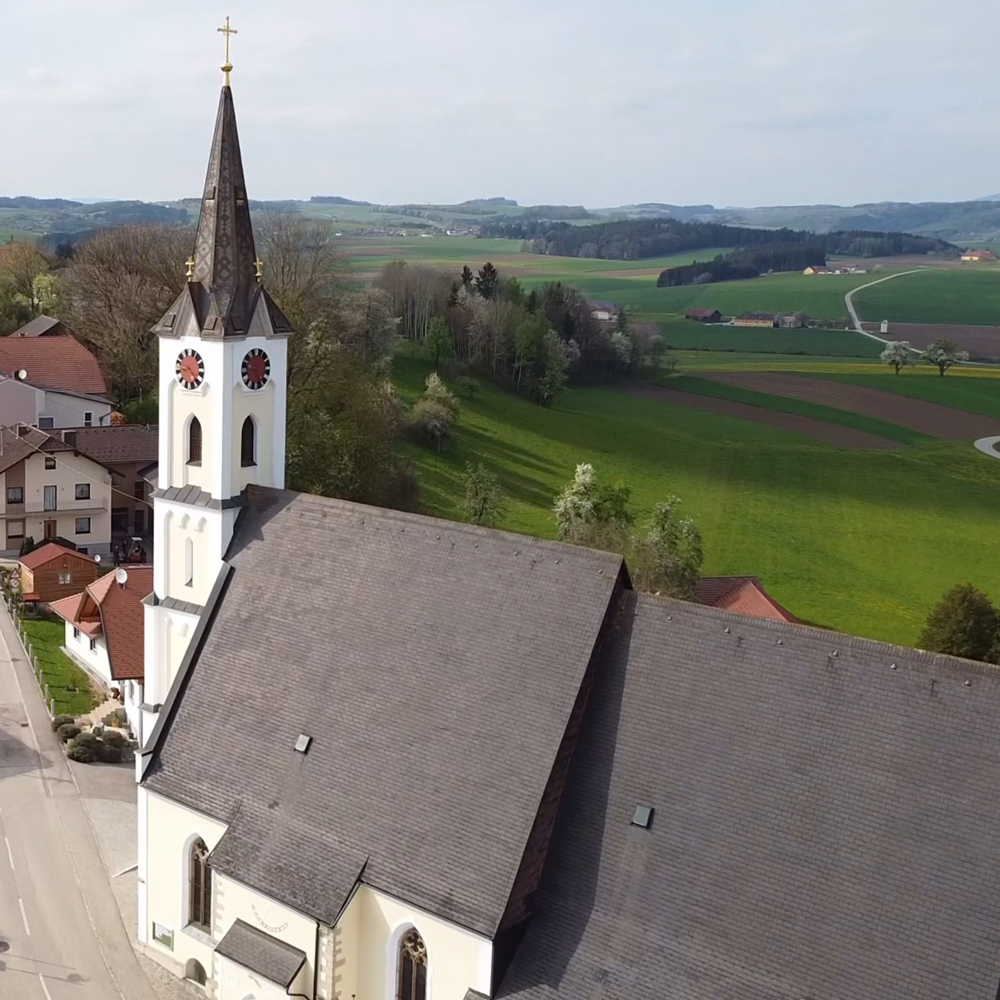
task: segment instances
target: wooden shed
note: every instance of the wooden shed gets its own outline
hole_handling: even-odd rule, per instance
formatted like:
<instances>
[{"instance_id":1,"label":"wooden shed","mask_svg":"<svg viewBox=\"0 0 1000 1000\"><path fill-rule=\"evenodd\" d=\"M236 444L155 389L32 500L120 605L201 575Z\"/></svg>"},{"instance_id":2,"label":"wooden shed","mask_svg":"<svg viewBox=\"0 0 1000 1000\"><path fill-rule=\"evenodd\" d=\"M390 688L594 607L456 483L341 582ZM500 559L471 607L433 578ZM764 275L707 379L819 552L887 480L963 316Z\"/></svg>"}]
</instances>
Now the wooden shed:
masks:
<instances>
[{"instance_id":1,"label":"wooden shed","mask_svg":"<svg viewBox=\"0 0 1000 1000\"><path fill-rule=\"evenodd\" d=\"M48 542L19 558L20 587L24 600L47 603L79 593L98 578L99 566L93 559L58 543Z\"/></svg>"}]
</instances>

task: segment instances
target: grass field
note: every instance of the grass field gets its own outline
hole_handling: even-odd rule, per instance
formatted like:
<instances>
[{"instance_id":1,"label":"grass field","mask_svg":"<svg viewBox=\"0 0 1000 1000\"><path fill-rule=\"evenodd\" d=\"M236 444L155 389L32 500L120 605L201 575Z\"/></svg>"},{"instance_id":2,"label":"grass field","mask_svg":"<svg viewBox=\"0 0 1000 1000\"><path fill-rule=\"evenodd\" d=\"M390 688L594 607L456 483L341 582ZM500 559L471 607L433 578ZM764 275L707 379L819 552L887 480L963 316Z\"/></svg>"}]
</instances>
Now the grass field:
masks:
<instances>
[{"instance_id":1,"label":"grass field","mask_svg":"<svg viewBox=\"0 0 1000 1000\"><path fill-rule=\"evenodd\" d=\"M852 428L894 441L910 445L931 443L934 439L918 432L873 418L845 410L811 402L757 391L693 376L681 376L657 381L673 389L730 400L815 419L830 424Z\"/></svg>"},{"instance_id":2,"label":"grass field","mask_svg":"<svg viewBox=\"0 0 1000 1000\"><path fill-rule=\"evenodd\" d=\"M953 371L943 378L931 371L907 372L898 376L879 373L840 372L835 370L822 372L827 377L928 401L1000 419L1000 369L979 371L971 369Z\"/></svg>"},{"instance_id":3,"label":"grass field","mask_svg":"<svg viewBox=\"0 0 1000 1000\"><path fill-rule=\"evenodd\" d=\"M902 276L859 293L854 299L861 318L875 322L886 319L892 322L953 324L962 325L1000 325L1000 266L975 266L967 269L929 270Z\"/></svg>"},{"instance_id":4,"label":"grass field","mask_svg":"<svg viewBox=\"0 0 1000 1000\"><path fill-rule=\"evenodd\" d=\"M804 330L731 327L717 324L703 324L671 316L663 319L660 324L665 342L670 349L677 350L771 354L877 358L883 348L875 341L853 331L843 330Z\"/></svg>"},{"instance_id":5,"label":"grass field","mask_svg":"<svg viewBox=\"0 0 1000 1000\"><path fill-rule=\"evenodd\" d=\"M423 505L432 513L457 518L465 463L481 461L497 472L510 499L504 527L552 538L551 500L580 462L591 461L605 481L626 483L643 518L666 494L677 493L704 533L707 574L757 574L778 600L807 621L877 638L913 644L930 607L953 583L969 580L1000 599L1000 565L984 540L994 537L1000 466L965 444L920 444L893 451L846 450L823 445L797 434L607 389L580 389L565 393L549 411L485 385L473 401L463 401L456 449L445 454L413 449L421 473ZM395 377L402 393L412 399L429 369L422 361L400 356ZM847 364L848 375L873 373L876 365ZM814 369L834 369L833 361L814 364Z\"/></svg>"},{"instance_id":6,"label":"grass field","mask_svg":"<svg viewBox=\"0 0 1000 1000\"><path fill-rule=\"evenodd\" d=\"M55 703L57 714L83 715L90 711L97 703L88 674L71 660L62 650L65 636L65 627L63 622L24 619L24 624L39 661L40 667Z\"/></svg>"}]
</instances>

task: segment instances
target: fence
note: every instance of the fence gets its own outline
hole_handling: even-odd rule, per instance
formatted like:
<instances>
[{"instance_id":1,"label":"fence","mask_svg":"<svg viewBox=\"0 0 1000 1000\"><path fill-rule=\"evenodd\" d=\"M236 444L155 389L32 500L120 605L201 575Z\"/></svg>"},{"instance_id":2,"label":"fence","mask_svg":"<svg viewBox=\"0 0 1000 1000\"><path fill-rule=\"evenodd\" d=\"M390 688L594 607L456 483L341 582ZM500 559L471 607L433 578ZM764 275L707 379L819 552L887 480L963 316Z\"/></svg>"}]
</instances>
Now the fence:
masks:
<instances>
[{"instance_id":1,"label":"fence","mask_svg":"<svg viewBox=\"0 0 1000 1000\"><path fill-rule=\"evenodd\" d=\"M55 702L51 695L50 687L46 681L28 634L25 628L15 600L4 593L3 597L4 605L16 630L21 647L42 693L46 709L51 717L56 716Z\"/></svg>"}]
</instances>

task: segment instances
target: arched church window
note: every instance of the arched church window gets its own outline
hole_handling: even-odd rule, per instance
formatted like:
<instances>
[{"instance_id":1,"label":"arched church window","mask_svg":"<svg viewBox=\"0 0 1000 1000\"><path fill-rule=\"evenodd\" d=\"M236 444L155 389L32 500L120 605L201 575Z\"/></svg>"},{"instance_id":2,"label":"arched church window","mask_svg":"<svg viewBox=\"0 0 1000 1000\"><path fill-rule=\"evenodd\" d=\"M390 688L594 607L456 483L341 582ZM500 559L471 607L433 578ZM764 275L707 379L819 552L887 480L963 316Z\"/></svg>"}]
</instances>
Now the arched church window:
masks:
<instances>
[{"instance_id":1,"label":"arched church window","mask_svg":"<svg viewBox=\"0 0 1000 1000\"><path fill-rule=\"evenodd\" d=\"M190 959L186 964L185 969L185 978L203 986L207 985L207 975L205 970L201 963L194 959Z\"/></svg>"},{"instance_id":2,"label":"arched church window","mask_svg":"<svg viewBox=\"0 0 1000 1000\"><path fill-rule=\"evenodd\" d=\"M241 467L256 466L255 455L255 427L253 418L248 416L245 420L242 426L241 439Z\"/></svg>"},{"instance_id":3,"label":"arched church window","mask_svg":"<svg viewBox=\"0 0 1000 1000\"><path fill-rule=\"evenodd\" d=\"M193 541L191 538L185 539L185 586L193 586L193 580L194 546Z\"/></svg>"},{"instance_id":4,"label":"arched church window","mask_svg":"<svg viewBox=\"0 0 1000 1000\"><path fill-rule=\"evenodd\" d=\"M202 428L200 422L197 417L193 417L190 424L188 434L188 464L193 465L200 465L202 460Z\"/></svg>"},{"instance_id":5,"label":"arched church window","mask_svg":"<svg viewBox=\"0 0 1000 1000\"><path fill-rule=\"evenodd\" d=\"M426 1000L427 966L427 953L425 944L416 929L410 929L401 937L399 950L397 1000Z\"/></svg>"},{"instance_id":6,"label":"arched church window","mask_svg":"<svg viewBox=\"0 0 1000 1000\"><path fill-rule=\"evenodd\" d=\"M210 928L211 912L211 870L208 863L209 852L205 842L199 839L192 845L190 857L189 900L189 922L206 930Z\"/></svg>"}]
</instances>

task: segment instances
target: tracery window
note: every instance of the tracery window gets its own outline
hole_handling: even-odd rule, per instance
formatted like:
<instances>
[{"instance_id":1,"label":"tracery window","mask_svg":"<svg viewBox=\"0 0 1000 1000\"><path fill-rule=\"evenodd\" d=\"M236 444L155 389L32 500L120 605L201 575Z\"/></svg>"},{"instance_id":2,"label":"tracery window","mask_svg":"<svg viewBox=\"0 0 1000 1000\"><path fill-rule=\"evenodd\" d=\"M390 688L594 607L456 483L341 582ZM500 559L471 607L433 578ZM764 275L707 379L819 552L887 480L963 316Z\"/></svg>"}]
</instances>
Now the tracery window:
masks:
<instances>
[{"instance_id":1,"label":"tracery window","mask_svg":"<svg viewBox=\"0 0 1000 1000\"><path fill-rule=\"evenodd\" d=\"M411 929L402 936L399 950L397 1000L426 1000L427 966L427 952L425 944L416 929Z\"/></svg>"},{"instance_id":2,"label":"tracery window","mask_svg":"<svg viewBox=\"0 0 1000 1000\"><path fill-rule=\"evenodd\" d=\"M189 898L189 922L206 930L210 930L211 914L211 872L208 861L209 851L203 840L198 839L192 846L190 857Z\"/></svg>"}]
</instances>

